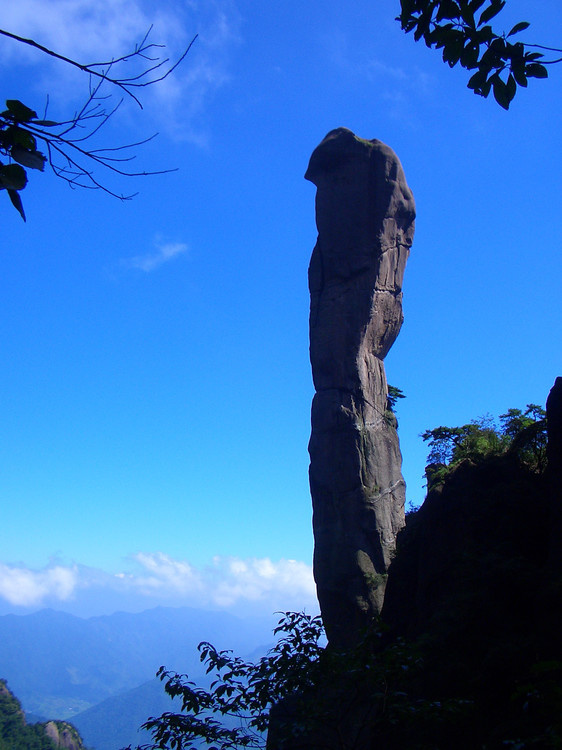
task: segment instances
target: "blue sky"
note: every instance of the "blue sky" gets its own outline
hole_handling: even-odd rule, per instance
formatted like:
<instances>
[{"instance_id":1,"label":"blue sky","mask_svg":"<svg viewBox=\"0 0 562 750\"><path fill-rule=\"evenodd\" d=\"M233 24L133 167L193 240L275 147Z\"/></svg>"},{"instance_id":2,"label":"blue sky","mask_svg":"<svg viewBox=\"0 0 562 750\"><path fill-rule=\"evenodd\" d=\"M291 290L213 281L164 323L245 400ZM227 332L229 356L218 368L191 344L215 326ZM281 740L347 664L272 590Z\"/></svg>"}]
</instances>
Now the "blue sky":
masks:
<instances>
[{"instance_id":1,"label":"blue sky","mask_svg":"<svg viewBox=\"0 0 562 750\"><path fill-rule=\"evenodd\" d=\"M0 343L1 452L0 613L48 605L81 612L168 603L267 609L313 607L311 511L307 475L311 379L308 358L307 264L315 241L314 186L302 179L311 152L329 130L344 125L365 138L379 138L397 151L418 206L417 230L404 284L405 325L386 361L388 379L408 396L398 407L408 502L421 503L426 449L419 432L441 424L454 425L532 402L543 404L556 376L561 374L562 279L558 231L561 189L562 64L518 94L509 112L466 90L467 72L446 67L437 54L402 33L396 20L398 0L358 1L349 6L333 1L259 3L254 0L170 0L157 4L136 0L21 0L0 11L0 25L88 63L130 51L152 23L152 40L166 43L173 57L198 33L198 40L174 77L143 93L144 110L127 101L105 129L104 146L136 141L158 131L158 138L136 151L139 170L178 167L178 172L128 181L98 174L114 191L140 194L124 203L100 192L73 190L49 173L33 174L22 196L28 219L25 225L3 195ZM49 116L66 118L86 97L88 82L80 74L6 39L0 39L0 79L4 98L17 98L41 112L49 93ZM496 25L507 31L518 20L532 22L523 40L561 46L562 18L558 0L537 3L509 0Z\"/></svg>"}]
</instances>

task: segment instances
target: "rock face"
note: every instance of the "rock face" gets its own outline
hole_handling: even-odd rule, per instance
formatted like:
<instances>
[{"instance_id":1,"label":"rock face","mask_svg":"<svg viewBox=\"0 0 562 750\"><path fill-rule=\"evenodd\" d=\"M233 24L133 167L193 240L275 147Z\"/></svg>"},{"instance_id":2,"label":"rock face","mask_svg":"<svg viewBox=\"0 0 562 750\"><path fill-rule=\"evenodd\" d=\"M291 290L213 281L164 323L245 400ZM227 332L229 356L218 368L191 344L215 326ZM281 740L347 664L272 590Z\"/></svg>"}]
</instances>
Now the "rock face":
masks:
<instances>
[{"instance_id":1,"label":"rock face","mask_svg":"<svg viewBox=\"0 0 562 750\"><path fill-rule=\"evenodd\" d=\"M330 643L339 648L352 645L382 606L387 571L395 546L396 535L404 523L405 484L401 474L401 456L394 415L388 408L386 378L383 362L402 325L402 280L414 233L415 205L400 163L393 151L378 140L362 140L345 128L330 131L313 153L305 177L317 186L316 215L318 238L309 266L310 310L310 353L315 393L312 408L312 432L309 447L315 545L314 572L323 619Z\"/></svg>"},{"instance_id":2,"label":"rock face","mask_svg":"<svg viewBox=\"0 0 562 750\"><path fill-rule=\"evenodd\" d=\"M45 724L45 733L54 743L56 747L62 750L84 750L84 746L77 730L69 723L61 721L50 721Z\"/></svg>"},{"instance_id":3,"label":"rock face","mask_svg":"<svg viewBox=\"0 0 562 750\"><path fill-rule=\"evenodd\" d=\"M510 744L508 738L517 736L520 747L562 747L562 702L559 696L562 655L562 380L559 376L547 399L548 467L542 474L511 451L477 461L465 459L442 481L431 486L422 507L408 518L405 529L398 534L398 552L390 568L382 614L390 640L399 636L414 644L421 666L415 685L416 695L438 696L443 706L448 699L466 700L473 705L464 727L455 720L453 738L440 744L432 735L431 748L501 747Z\"/></svg>"},{"instance_id":4,"label":"rock face","mask_svg":"<svg viewBox=\"0 0 562 750\"><path fill-rule=\"evenodd\" d=\"M550 546L552 562L562 571L562 546L560 542L562 538L562 377L557 377L546 401L548 442L548 469L550 496L550 530L551 535Z\"/></svg>"},{"instance_id":5,"label":"rock face","mask_svg":"<svg viewBox=\"0 0 562 750\"><path fill-rule=\"evenodd\" d=\"M530 631L532 621L536 620L538 582L545 577L544 571L548 565L548 492L545 477L530 470L520 462L516 455L508 454L487 459L479 465L465 459L444 482L431 487L422 506L408 521L405 529L398 535L398 553L390 568L382 616L392 633L412 640L429 633L439 659L444 642L460 653L467 643L476 643L474 659L479 648L490 648L493 640L501 641L505 634L505 623L512 619L521 632Z\"/></svg>"}]
</instances>

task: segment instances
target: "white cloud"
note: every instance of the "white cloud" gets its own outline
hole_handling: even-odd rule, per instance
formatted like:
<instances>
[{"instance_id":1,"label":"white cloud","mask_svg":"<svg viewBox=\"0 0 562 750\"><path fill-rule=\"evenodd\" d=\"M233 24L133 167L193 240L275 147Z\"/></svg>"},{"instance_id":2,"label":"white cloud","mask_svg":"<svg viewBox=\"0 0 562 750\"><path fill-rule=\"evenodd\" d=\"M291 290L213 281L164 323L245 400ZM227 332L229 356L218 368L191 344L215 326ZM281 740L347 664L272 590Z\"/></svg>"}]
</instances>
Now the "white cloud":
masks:
<instances>
[{"instance_id":1,"label":"white cloud","mask_svg":"<svg viewBox=\"0 0 562 750\"><path fill-rule=\"evenodd\" d=\"M231 557L215 557L211 568L206 571L209 581L208 591L213 604L223 607L228 607L240 601L257 601L277 596L281 594L293 600L302 599L307 601L315 598L315 589L311 568L302 562L283 559L275 563L268 558L252 558L244 560Z\"/></svg>"},{"instance_id":2,"label":"white cloud","mask_svg":"<svg viewBox=\"0 0 562 750\"><path fill-rule=\"evenodd\" d=\"M197 33L197 42L174 74L148 89L138 89L145 111L144 121L150 116L159 131L166 129L180 139L204 144L207 139L204 128L193 120L202 113L213 93L228 80L231 52L239 41L239 16L233 0L210 0L179 3L162 0L158 4L148 0L48 0L19 0L3 4L1 25L9 31L34 40L58 53L83 63L107 61L131 52L151 27L150 42L166 46L153 52L176 61ZM34 71L28 78L35 91L36 101L29 101L36 109L42 107L47 93L51 95L51 108L61 107L51 116L60 117L65 101L82 102L88 94L88 81L82 73L28 46L0 36L0 59L11 64L34 65ZM122 64L121 75L133 75L146 68L147 61L137 59ZM129 128L139 119L137 106L129 108Z\"/></svg>"},{"instance_id":3,"label":"white cloud","mask_svg":"<svg viewBox=\"0 0 562 750\"><path fill-rule=\"evenodd\" d=\"M189 594L202 591L203 585L199 572L186 561L177 561L162 553L140 553L132 556L145 572L140 574L132 575L120 574L121 579L149 595L154 592L158 593L163 590L181 594Z\"/></svg>"},{"instance_id":4,"label":"white cloud","mask_svg":"<svg viewBox=\"0 0 562 750\"><path fill-rule=\"evenodd\" d=\"M19 0L5 5L2 15L3 28L24 37L31 38L65 56L76 57L85 62L93 62L99 59L103 60L127 52L130 44L144 35L151 24L137 0L64 0L50 0L48 4L41 0ZM45 64L46 60L40 52L15 42L4 40L2 47L2 55L17 59L23 59L28 62L35 61Z\"/></svg>"},{"instance_id":5,"label":"white cloud","mask_svg":"<svg viewBox=\"0 0 562 750\"><path fill-rule=\"evenodd\" d=\"M129 268L139 269L146 272L149 272L170 261L187 251L189 247L184 243L165 242L157 238L155 242L155 250L151 252L144 254L122 259L121 263L124 267Z\"/></svg>"},{"instance_id":6,"label":"white cloud","mask_svg":"<svg viewBox=\"0 0 562 750\"><path fill-rule=\"evenodd\" d=\"M116 574L80 565L52 565L38 572L22 566L0 565L0 598L14 607L56 606L74 611L80 611L82 603L87 611L93 600L97 614L118 608L129 608L136 611L160 605L226 609L247 614L251 612L269 615L276 611L299 610L317 611L316 594L311 567L303 562L287 559L274 561L269 558L246 558L215 556L209 565L197 568L185 560L177 560L161 552L140 552L131 556L128 567Z\"/></svg>"},{"instance_id":7,"label":"white cloud","mask_svg":"<svg viewBox=\"0 0 562 750\"><path fill-rule=\"evenodd\" d=\"M292 601L300 598L307 601L316 597L311 567L299 561L282 559L276 563L267 558L214 557L211 565L199 570L194 568L187 562L174 560L161 552L155 553L138 553L132 557L141 567L141 573L123 575L122 581L148 594L175 593L194 596L200 604L227 608L242 602L255 602L284 597Z\"/></svg>"},{"instance_id":8,"label":"white cloud","mask_svg":"<svg viewBox=\"0 0 562 750\"><path fill-rule=\"evenodd\" d=\"M76 566L68 567L58 565L37 571L22 567L11 566L0 564L0 597L6 599L10 604L18 606L32 606L40 604L46 599L51 598L61 601L68 600L74 592L78 582L78 572Z\"/></svg>"}]
</instances>

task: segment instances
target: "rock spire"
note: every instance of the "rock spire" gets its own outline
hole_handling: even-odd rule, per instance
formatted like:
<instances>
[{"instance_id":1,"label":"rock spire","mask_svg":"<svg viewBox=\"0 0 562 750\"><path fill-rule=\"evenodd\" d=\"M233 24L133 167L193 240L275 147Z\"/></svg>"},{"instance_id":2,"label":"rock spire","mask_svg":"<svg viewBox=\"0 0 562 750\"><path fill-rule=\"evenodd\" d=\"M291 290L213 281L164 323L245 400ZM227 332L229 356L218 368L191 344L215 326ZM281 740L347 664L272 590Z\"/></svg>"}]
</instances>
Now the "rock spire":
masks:
<instances>
[{"instance_id":1,"label":"rock spire","mask_svg":"<svg viewBox=\"0 0 562 750\"><path fill-rule=\"evenodd\" d=\"M317 186L316 213L318 237L309 266L310 310L310 354L315 391L312 407L312 430L309 448L315 546L314 572L323 619L329 640L336 648L352 645L382 606L386 574L395 546L396 535L404 523L405 484L401 472L401 456L395 419L387 400L388 389L383 362L402 325L402 280L414 233L415 204L400 163L394 152L380 141L360 139L346 128L333 129L313 152L305 177Z\"/></svg>"}]
</instances>

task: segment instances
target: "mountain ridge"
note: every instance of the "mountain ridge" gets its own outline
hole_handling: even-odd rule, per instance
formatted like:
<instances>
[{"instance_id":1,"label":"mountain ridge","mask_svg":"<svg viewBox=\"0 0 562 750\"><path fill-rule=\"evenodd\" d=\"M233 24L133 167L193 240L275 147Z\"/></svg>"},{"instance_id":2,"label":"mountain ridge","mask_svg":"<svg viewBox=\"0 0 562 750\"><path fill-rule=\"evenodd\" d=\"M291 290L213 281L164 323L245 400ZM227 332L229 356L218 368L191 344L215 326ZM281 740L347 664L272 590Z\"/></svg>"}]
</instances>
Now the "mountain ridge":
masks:
<instances>
[{"instance_id":1,"label":"mountain ridge","mask_svg":"<svg viewBox=\"0 0 562 750\"><path fill-rule=\"evenodd\" d=\"M153 679L158 668L162 665L191 674L196 680L204 677L196 646L203 640L212 640L218 647L232 649L239 653L248 652L271 640L271 618L242 619L228 613L190 608L157 607L138 613L117 612L113 614L82 618L52 609L42 610L26 615L0 615L0 676L7 680L27 712L62 719L69 719L108 698L121 694Z\"/></svg>"}]
</instances>

